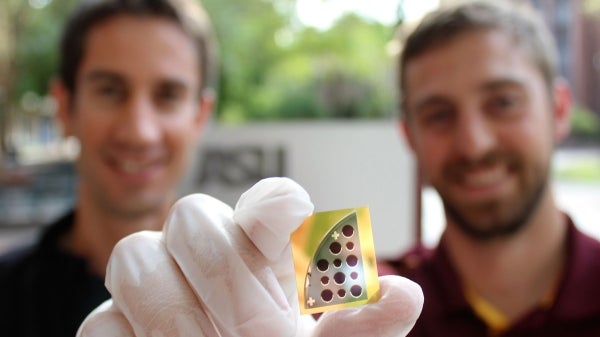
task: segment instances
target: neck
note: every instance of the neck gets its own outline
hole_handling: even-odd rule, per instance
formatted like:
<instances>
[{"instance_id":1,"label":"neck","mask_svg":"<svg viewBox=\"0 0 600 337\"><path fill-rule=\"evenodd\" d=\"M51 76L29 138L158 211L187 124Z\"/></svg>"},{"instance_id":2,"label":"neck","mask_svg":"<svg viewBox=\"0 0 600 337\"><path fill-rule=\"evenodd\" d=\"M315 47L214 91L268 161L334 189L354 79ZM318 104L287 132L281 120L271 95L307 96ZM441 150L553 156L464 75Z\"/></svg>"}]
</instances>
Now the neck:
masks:
<instances>
[{"instance_id":1,"label":"neck","mask_svg":"<svg viewBox=\"0 0 600 337\"><path fill-rule=\"evenodd\" d=\"M550 294L554 291L560 279L565 260L566 250L566 219L556 207L552 198L551 193L547 193L537 209L521 230L511 236L485 241L475 239L460 231L457 226L449 222L444 235L450 258L459 275L464 286L476 292L506 316L510 321L514 321L538 305Z\"/></svg>"},{"instance_id":2,"label":"neck","mask_svg":"<svg viewBox=\"0 0 600 337\"><path fill-rule=\"evenodd\" d=\"M144 230L161 230L162 226L172 202L166 202L163 206L153 210L133 216L127 216L106 210L88 198L80 197L78 201L73 230L65 243L68 249L85 259L91 272L101 277L105 276L106 268L111 252L118 241L133 233Z\"/></svg>"}]
</instances>

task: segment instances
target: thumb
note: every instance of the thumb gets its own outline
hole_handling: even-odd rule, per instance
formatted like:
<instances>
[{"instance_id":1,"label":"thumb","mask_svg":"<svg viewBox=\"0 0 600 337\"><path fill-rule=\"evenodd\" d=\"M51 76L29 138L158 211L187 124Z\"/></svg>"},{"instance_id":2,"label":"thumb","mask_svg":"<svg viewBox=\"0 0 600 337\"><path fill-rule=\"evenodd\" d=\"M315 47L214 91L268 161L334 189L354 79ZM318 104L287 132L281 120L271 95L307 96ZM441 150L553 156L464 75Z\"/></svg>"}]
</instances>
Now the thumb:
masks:
<instances>
[{"instance_id":1,"label":"thumb","mask_svg":"<svg viewBox=\"0 0 600 337\"><path fill-rule=\"evenodd\" d=\"M314 331L313 337L339 336L352 337L369 337L373 336L384 337L393 337L406 336L412 328L421 312L424 300L423 294L419 285L403 277L390 275L380 277L381 298L378 302L348 309L327 312L321 316Z\"/></svg>"}]
</instances>

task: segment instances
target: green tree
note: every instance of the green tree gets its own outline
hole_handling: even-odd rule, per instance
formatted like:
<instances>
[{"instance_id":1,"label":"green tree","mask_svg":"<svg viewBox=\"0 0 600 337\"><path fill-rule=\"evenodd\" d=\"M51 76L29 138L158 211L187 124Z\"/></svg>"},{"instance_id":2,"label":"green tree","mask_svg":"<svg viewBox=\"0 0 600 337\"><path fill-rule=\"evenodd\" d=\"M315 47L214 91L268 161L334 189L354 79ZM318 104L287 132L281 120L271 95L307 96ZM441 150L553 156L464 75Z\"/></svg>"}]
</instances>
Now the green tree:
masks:
<instances>
[{"instance_id":1,"label":"green tree","mask_svg":"<svg viewBox=\"0 0 600 337\"><path fill-rule=\"evenodd\" d=\"M202 0L213 22L220 45L220 58L219 103L217 109L217 118L230 122L254 120L344 118L376 118L390 114L393 109L393 75L391 59L384 48L392 36L394 28L367 21L355 15L346 15L325 32L304 26L299 23L295 13L295 0ZM48 80L57 72L57 45L65 14L69 12L76 0L53 1L49 0L2 0L0 4L0 55L1 87L4 99L0 101L0 114L2 146L4 150L9 114L20 113L19 100L25 93L32 92L42 96L46 93ZM39 9L33 8L29 3L48 4Z\"/></svg>"},{"instance_id":2,"label":"green tree","mask_svg":"<svg viewBox=\"0 0 600 337\"><path fill-rule=\"evenodd\" d=\"M289 24L290 18L288 8L291 1L237 0L203 0L202 2L211 16L220 45L221 74L220 83L218 116L222 117L226 116L231 120L244 120L247 111L255 110L253 97L256 93L257 88L264 83L268 68L277 62L282 54L280 49L276 42L275 37L278 32Z\"/></svg>"},{"instance_id":3,"label":"green tree","mask_svg":"<svg viewBox=\"0 0 600 337\"><path fill-rule=\"evenodd\" d=\"M22 37L28 11L28 3L16 0L7 0L0 3L0 160L8 149L9 144L7 139L8 127L16 96L16 82L19 71L18 67L17 42Z\"/></svg>"},{"instance_id":4,"label":"green tree","mask_svg":"<svg viewBox=\"0 0 600 337\"><path fill-rule=\"evenodd\" d=\"M291 52L295 54L303 54L309 59L312 66L311 79L313 83L314 95L318 98L319 104L324 111L326 118L377 118L389 115L393 110L393 81L392 58L386 51L386 46L393 35L393 28L380 24L367 21L353 14L348 14L340 19L329 29L323 32L312 29L306 29L299 35L298 40Z\"/></svg>"},{"instance_id":5,"label":"green tree","mask_svg":"<svg viewBox=\"0 0 600 337\"><path fill-rule=\"evenodd\" d=\"M600 142L600 120L595 113L581 106L575 106L573 109L573 113L571 121L571 137L574 141L596 143Z\"/></svg>"},{"instance_id":6,"label":"green tree","mask_svg":"<svg viewBox=\"0 0 600 337\"><path fill-rule=\"evenodd\" d=\"M204 4L213 19L221 46L221 76L218 118L227 122L240 122L250 120L325 118L372 118L388 115L393 109L390 57L385 53L385 47L392 35L393 28L366 21L354 15L348 15L341 19L329 30L321 31L301 26L296 19L292 0L231 0L224 2L217 0L203 0Z\"/></svg>"},{"instance_id":7,"label":"green tree","mask_svg":"<svg viewBox=\"0 0 600 337\"><path fill-rule=\"evenodd\" d=\"M19 100L27 92L34 92L40 95L46 95L48 82L56 70L58 37L65 13L73 6L75 0L46 1L2 0L0 6L0 159L9 146L8 131L12 117L20 113Z\"/></svg>"}]
</instances>

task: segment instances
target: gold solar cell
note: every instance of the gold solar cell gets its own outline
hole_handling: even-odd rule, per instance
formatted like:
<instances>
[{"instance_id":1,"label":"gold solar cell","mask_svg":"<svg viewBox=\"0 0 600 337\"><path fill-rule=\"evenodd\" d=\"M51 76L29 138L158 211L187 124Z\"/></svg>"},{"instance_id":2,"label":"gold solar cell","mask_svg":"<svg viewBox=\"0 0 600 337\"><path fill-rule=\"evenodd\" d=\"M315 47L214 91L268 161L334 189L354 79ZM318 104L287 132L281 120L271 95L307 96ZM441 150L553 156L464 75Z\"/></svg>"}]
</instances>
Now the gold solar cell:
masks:
<instances>
[{"instance_id":1,"label":"gold solar cell","mask_svg":"<svg viewBox=\"0 0 600 337\"><path fill-rule=\"evenodd\" d=\"M328 310L355 306L379 300L379 285L369 211L367 207L360 207L315 213L306 219L300 227L292 236L292 243L300 307L302 314L310 314L322 312Z\"/></svg>"}]
</instances>

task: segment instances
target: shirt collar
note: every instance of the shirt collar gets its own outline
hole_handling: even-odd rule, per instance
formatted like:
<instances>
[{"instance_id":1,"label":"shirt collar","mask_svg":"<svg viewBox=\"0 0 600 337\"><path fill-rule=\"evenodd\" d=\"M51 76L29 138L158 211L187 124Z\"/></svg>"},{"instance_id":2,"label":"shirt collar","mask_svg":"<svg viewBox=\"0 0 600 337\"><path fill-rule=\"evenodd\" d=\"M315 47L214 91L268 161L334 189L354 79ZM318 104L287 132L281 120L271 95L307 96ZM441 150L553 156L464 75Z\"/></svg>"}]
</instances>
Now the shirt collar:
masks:
<instances>
[{"instance_id":1,"label":"shirt collar","mask_svg":"<svg viewBox=\"0 0 600 337\"><path fill-rule=\"evenodd\" d=\"M567 238L567 256L565 270L556 295L555 301L550 310L550 314L557 319L564 320L579 319L586 316L600 313L600 260L600 242L586 235L577 229L571 218L565 215L568 223ZM450 262L444 237L443 236L433 254L432 263L436 278L443 281L438 283L440 293L446 296L444 305L438 308L447 313L471 310L470 306L465 297L460 280Z\"/></svg>"}]
</instances>

